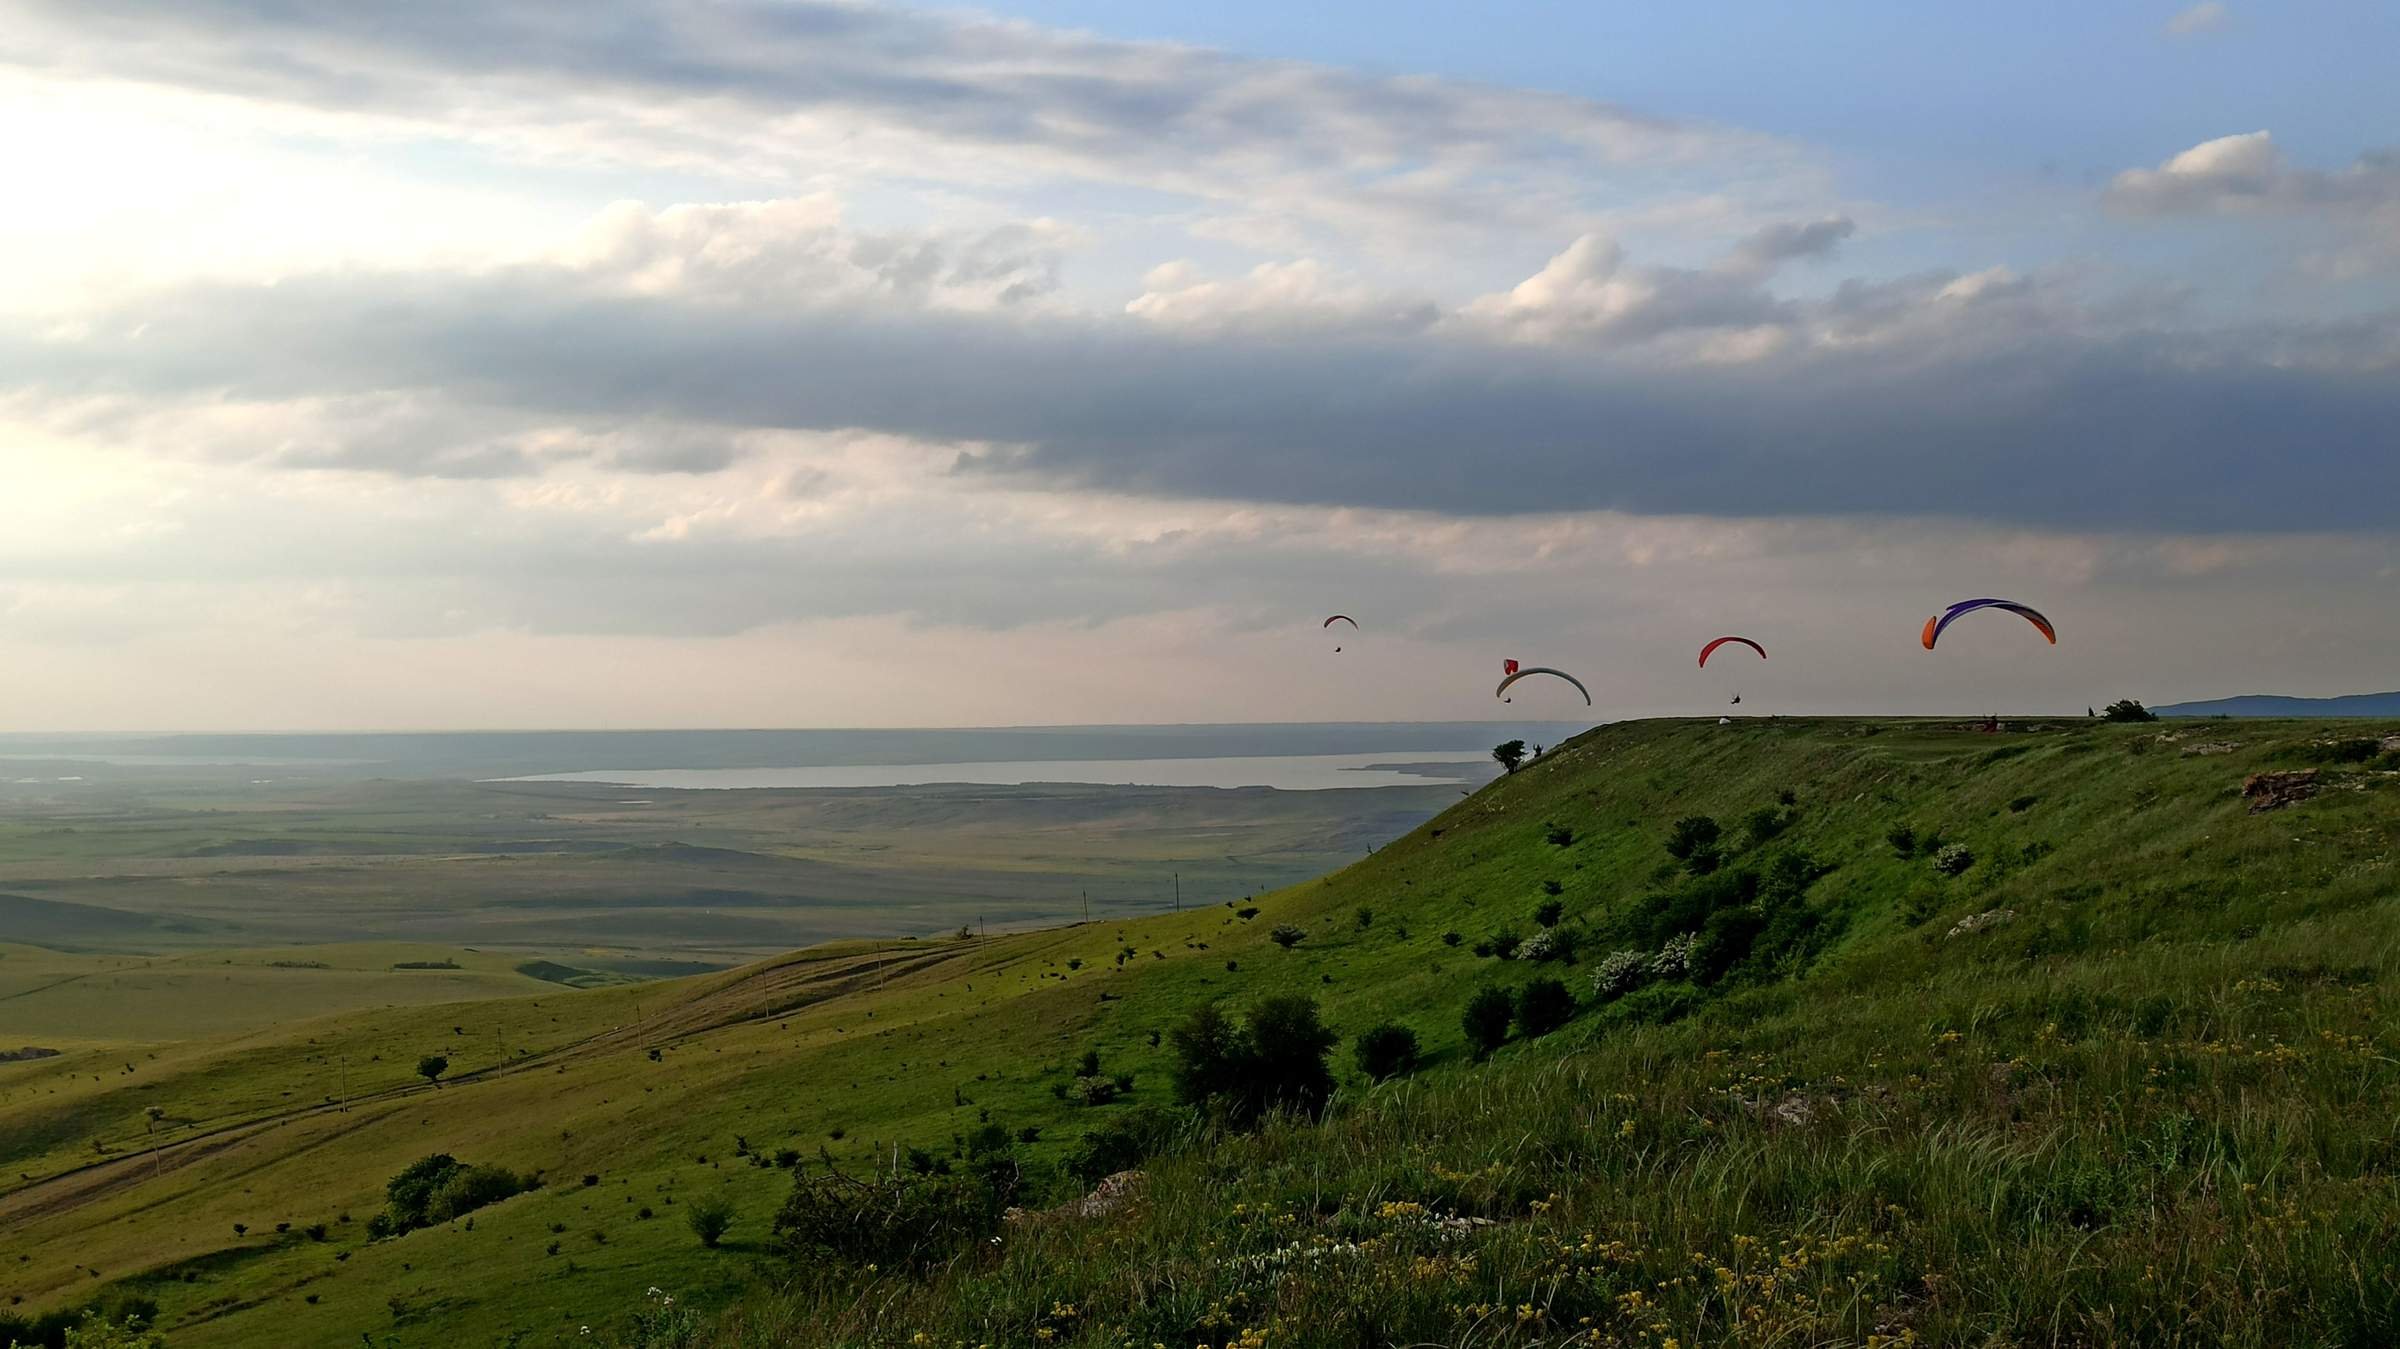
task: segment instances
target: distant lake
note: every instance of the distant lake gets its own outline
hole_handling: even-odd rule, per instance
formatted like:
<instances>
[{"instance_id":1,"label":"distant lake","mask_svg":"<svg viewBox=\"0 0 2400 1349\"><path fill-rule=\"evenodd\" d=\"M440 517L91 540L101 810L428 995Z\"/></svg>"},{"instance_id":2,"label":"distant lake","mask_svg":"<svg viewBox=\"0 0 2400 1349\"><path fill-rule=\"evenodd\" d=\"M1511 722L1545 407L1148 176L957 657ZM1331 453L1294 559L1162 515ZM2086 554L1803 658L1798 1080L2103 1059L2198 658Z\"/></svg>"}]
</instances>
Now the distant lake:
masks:
<instances>
[{"instance_id":1,"label":"distant lake","mask_svg":"<svg viewBox=\"0 0 2400 1349\"><path fill-rule=\"evenodd\" d=\"M1481 783L1496 771L1487 751L1410 750L1386 753L1121 759L1033 760L916 764L875 764L748 768L674 768L599 770L522 776L497 780L523 782L587 782L646 789L735 789L878 788L947 784L980 785L1070 784L1222 788L1267 787L1285 790L1319 790Z\"/></svg>"}]
</instances>

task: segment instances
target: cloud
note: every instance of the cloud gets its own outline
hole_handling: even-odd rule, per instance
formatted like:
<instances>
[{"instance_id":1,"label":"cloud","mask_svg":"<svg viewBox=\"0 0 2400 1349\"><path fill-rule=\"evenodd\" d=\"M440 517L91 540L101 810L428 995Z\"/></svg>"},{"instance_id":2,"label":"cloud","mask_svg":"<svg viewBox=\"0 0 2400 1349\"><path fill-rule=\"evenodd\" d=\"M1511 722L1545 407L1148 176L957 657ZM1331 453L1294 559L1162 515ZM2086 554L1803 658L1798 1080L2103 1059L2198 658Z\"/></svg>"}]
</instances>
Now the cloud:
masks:
<instances>
[{"instance_id":1,"label":"cloud","mask_svg":"<svg viewBox=\"0 0 2400 1349\"><path fill-rule=\"evenodd\" d=\"M2292 165L2268 131L2262 130L2205 141L2173 156L2154 169L2132 169L2119 174L2107 189L2110 206L2127 213L2155 215L2244 212L2339 213L2382 210L2400 203L2400 150L2368 152L2346 169L2330 172Z\"/></svg>"},{"instance_id":2,"label":"cloud","mask_svg":"<svg viewBox=\"0 0 2400 1349\"><path fill-rule=\"evenodd\" d=\"M1125 306L1126 313L1160 327L1207 334L1324 332L1344 328L1400 333L1423 329L1439 319L1439 308L1430 301L1390 296L1356 280L1337 277L1316 260L1304 258L1285 263L1262 263L1237 280L1207 280L1189 261L1164 264L1145 275L1143 293Z\"/></svg>"},{"instance_id":3,"label":"cloud","mask_svg":"<svg viewBox=\"0 0 2400 1349\"><path fill-rule=\"evenodd\" d=\"M1822 170L1792 146L1752 132L1656 117L1585 98L1420 76L1388 77L1162 43L1121 41L989 18L812 0L691 6L649 0L592 0L568 13L538 0L314 7L245 0L25 0L13 16L16 62L49 78L124 80L284 107L314 135L457 138L535 165L622 165L813 185L879 180L1012 195L1060 179L1124 184L1238 207L1256 233L1303 222L1349 238L1552 226L1562 215L1669 189L1694 165L1721 165L1767 192L1821 187Z\"/></svg>"},{"instance_id":4,"label":"cloud","mask_svg":"<svg viewBox=\"0 0 2400 1349\"><path fill-rule=\"evenodd\" d=\"M2219 0L2205 0L2175 14L2164 25L2165 35L2176 38L2189 38L2221 30L2229 23L2231 16L2229 8Z\"/></svg>"},{"instance_id":5,"label":"cloud","mask_svg":"<svg viewBox=\"0 0 2400 1349\"><path fill-rule=\"evenodd\" d=\"M1161 496L1481 514L1593 509L1719 515L1929 513L2040 525L2217 531L2400 526L2400 322L2388 315L2310 325L2198 327L2171 306L2088 304L2058 277L1993 270L1844 283L1822 299L1786 300L1738 272L1640 267L1603 237L1583 236L1522 283L1427 322L1295 323L1311 302L1336 293L1335 317L1394 313L1292 266L1212 290L1181 271L1155 277L1148 314L938 304L935 287L792 287L740 303L715 286L628 287L623 270L550 263L467 273L345 271L262 286L197 286L150 295L61 336L0 333L0 387L58 406L290 403L301 399L382 411L247 442L272 462L448 476L531 472L562 455L674 470L732 461L713 439L757 432L873 432L955 449L947 472L971 481Z\"/></svg>"}]
</instances>

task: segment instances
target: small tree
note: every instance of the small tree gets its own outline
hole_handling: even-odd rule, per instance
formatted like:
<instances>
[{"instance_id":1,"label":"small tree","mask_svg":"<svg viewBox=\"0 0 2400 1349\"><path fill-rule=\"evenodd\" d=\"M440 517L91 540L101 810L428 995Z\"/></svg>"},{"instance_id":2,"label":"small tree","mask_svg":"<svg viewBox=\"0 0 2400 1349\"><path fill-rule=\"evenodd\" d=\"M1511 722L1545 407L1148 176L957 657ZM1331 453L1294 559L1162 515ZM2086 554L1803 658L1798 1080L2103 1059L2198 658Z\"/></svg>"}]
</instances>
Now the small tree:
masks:
<instances>
[{"instance_id":1,"label":"small tree","mask_svg":"<svg viewBox=\"0 0 2400 1349\"><path fill-rule=\"evenodd\" d=\"M2146 708L2141 702L2131 699L2123 699L2108 705L2102 715L2105 720L2111 722L2149 722L2158 720L2158 715Z\"/></svg>"},{"instance_id":2,"label":"small tree","mask_svg":"<svg viewBox=\"0 0 2400 1349\"><path fill-rule=\"evenodd\" d=\"M446 1057L436 1054L420 1057L415 1072L437 1088L439 1084L438 1079L448 1070L449 1062Z\"/></svg>"},{"instance_id":3,"label":"small tree","mask_svg":"<svg viewBox=\"0 0 2400 1349\"><path fill-rule=\"evenodd\" d=\"M1240 1025L1213 1003L1197 1008L1173 1034L1177 1062L1174 1073L1178 1098L1187 1105L1215 1105L1234 1123L1248 1125L1272 1109L1287 1108L1312 1116L1321 1112L1335 1085L1325 1060L1338 1037L1322 1024L1315 1001L1303 995L1282 995L1263 999Z\"/></svg>"},{"instance_id":4,"label":"small tree","mask_svg":"<svg viewBox=\"0 0 2400 1349\"><path fill-rule=\"evenodd\" d=\"M1514 1014L1514 1001L1506 989L1487 987L1478 991L1468 1002L1462 1015L1462 1028L1470 1045L1479 1058L1487 1056L1505 1042L1509 1026Z\"/></svg>"},{"instance_id":5,"label":"small tree","mask_svg":"<svg viewBox=\"0 0 2400 1349\"><path fill-rule=\"evenodd\" d=\"M1563 903L1555 898L1538 905L1533 915L1534 919L1541 927L1548 928L1556 926L1563 916L1564 910Z\"/></svg>"},{"instance_id":6,"label":"small tree","mask_svg":"<svg viewBox=\"0 0 2400 1349\"><path fill-rule=\"evenodd\" d=\"M1554 979L1538 979L1528 984L1518 998L1515 1010L1516 1025L1525 1038L1539 1037L1562 1026L1572 1017L1575 1005L1572 995L1561 980Z\"/></svg>"},{"instance_id":7,"label":"small tree","mask_svg":"<svg viewBox=\"0 0 2400 1349\"><path fill-rule=\"evenodd\" d=\"M1687 861L1696 854L1713 849L1721 834L1720 825L1711 817L1697 815L1680 818L1674 822L1665 849L1675 859Z\"/></svg>"},{"instance_id":8,"label":"small tree","mask_svg":"<svg viewBox=\"0 0 2400 1349\"><path fill-rule=\"evenodd\" d=\"M1275 943L1287 950L1295 946L1306 937L1304 929L1289 923L1276 926L1269 935Z\"/></svg>"},{"instance_id":9,"label":"small tree","mask_svg":"<svg viewBox=\"0 0 2400 1349\"><path fill-rule=\"evenodd\" d=\"M1521 739L1512 739L1495 746L1491 755L1509 774L1515 772L1525 760L1527 755L1526 742Z\"/></svg>"},{"instance_id":10,"label":"small tree","mask_svg":"<svg viewBox=\"0 0 2400 1349\"><path fill-rule=\"evenodd\" d=\"M1361 1033L1354 1043L1353 1055L1358 1068L1373 1081L1381 1082L1409 1071L1415 1066L1419 1052L1418 1040L1413 1030L1395 1023L1384 1023Z\"/></svg>"},{"instance_id":11,"label":"small tree","mask_svg":"<svg viewBox=\"0 0 2400 1349\"><path fill-rule=\"evenodd\" d=\"M733 1205L723 1194L711 1194L695 1199L686 1206L687 1223L704 1248L715 1248L730 1226L733 1216Z\"/></svg>"}]
</instances>

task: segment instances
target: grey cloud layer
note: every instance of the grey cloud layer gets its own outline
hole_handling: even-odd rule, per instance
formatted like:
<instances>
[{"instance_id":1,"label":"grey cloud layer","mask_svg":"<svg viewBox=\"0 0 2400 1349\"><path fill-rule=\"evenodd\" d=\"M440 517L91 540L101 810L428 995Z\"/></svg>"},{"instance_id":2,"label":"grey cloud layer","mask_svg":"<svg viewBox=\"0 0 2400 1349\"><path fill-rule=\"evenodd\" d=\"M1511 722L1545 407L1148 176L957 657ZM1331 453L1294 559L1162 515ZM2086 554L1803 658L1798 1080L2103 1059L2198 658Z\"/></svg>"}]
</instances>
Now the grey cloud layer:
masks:
<instances>
[{"instance_id":1,"label":"grey cloud layer","mask_svg":"<svg viewBox=\"0 0 2400 1349\"><path fill-rule=\"evenodd\" d=\"M15 0L26 39L0 57L55 73L124 77L338 113L367 112L435 124L444 134L498 140L565 157L673 164L792 179L867 160L878 173L991 174L994 161L1013 167L998 178L1020 185L1028 172L1076 175L1242 202L1245 210L1293 213L1356 227L1387 220L1480 231L1509 213L1533 222L1600 183L1703 161L1767 166L1797 157L1772 138L1655 118L1586 99L1423 77L1383 77L1168 44L1118 41L1011 22L812 0L686 6L654 0L479 0L307 5L265 0ZM938 168L922 163L930 146L948 155Z\"/></svg>"},{"instance_id":2,"label":"grey cloud layer","mask_svg":"<svg viewBox=\"0 0 2400 1349\"><path fill-rule=\"evenodd\" d=\"M1983 275L1844 286L1826 301L1766 307L1785 348L1737 363L1650 359L1642 349L1492 341L1456 321L1429 332L1185 333L1122 317L1037 316L872 304L746 307L612 292L567 269L528 268L479 276L347 274L256 288L189 289L94 322L91 336L69 341L0 336L0 381L30 395L297 398L408 391L595 427L645 421L804 429L860 428L1003 448L962 457L960 470L1167 495L1499 513L1586 508L1735 515L1930 512L2026 524L2210 530L2400 527L2400 343L2389 320L2302 329L2187 330L2155 318L2084 312L2036 281ZM444 472L438 441L370 436L326 451L352 466ZM1708 291L1698 322L1724 299Z\"/></svg>"}]
</instances>

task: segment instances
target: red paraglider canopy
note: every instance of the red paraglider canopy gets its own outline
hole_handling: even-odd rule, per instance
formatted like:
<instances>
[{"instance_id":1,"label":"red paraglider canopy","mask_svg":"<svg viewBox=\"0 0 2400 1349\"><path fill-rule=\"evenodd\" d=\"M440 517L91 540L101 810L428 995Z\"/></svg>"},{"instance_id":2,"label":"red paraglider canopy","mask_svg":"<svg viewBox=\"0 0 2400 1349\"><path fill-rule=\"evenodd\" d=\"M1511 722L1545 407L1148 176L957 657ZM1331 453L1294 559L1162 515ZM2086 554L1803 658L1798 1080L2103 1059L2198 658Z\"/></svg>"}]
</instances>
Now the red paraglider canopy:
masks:
<instances>
[{"instance_id":1,"label":"red paraglider canopy","mask_svg":"<svg viewBox=\"0 0 2400 1349\"><path fill-rule=\"evenodd\" d=\"M1763 659L1767 657L1762 645L1751 639L1737 636L1723 636L1709 641L1700 651L1698 660L1700 667L1705 667L1710 655L1721 646L1730 643L1737 643L1750 647Z\"/></svg>"}]
</instances>

